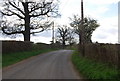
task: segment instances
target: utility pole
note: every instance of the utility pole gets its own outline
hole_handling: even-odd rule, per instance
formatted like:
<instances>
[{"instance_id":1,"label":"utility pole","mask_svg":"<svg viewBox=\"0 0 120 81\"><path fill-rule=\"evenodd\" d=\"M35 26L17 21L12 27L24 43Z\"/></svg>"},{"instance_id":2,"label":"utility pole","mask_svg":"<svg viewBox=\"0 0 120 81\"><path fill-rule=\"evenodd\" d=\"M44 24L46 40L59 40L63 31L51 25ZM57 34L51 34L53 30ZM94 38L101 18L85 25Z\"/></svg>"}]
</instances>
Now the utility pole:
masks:
<instances>
[{"instance_id":1,"label":"utility pole","mask_svg":"<svg viewBox=\"0 0 120 81\"><path fill-rule=\"evenodd\" d=\"M83 21L84 17L83 6L83 0L81 0L81 25L79 27L79 44L82 44L83 42Z\"/></svg>"},{"instance_id":2,"label":"utility pole","mask_svg":"<svg viewBox=\"0 0 120 81\"><path fill-rule=\"evenodd\" d=\"M84 25L83 27L84 21L84 17L83 4L83 0L81 0L81 29L82 27L81 34L82 32L81 39L81 43L84 44L85 40L85 36L84 33L85 35L84 29Z\"/></svg>"},{"instance_id":3,"label":"utility pole","mask_svg":"<svg viewBox=\"0 0 120 81\"><path fill-rule=\"evenodd\" d=\"M84 48L85 36L84 25L83 27L84 22L82 21L84 21L84 17L83 4L83 0L81 0L81 25L79 27L79 51L80 49L83 57L85 52L83 51L85 51Z\"/></svg>"},{"instance_id":4,"label":"utility pole","mask_svg":"<svg viewBox=\"0 0 120 81\"><path fill-rule=\"evenodd\" d=\"M81 16L82 22L84 17L83 5L83 0L81 0Z\"/></svg>"},{"instance_id":5,"label":"utility pole","mask_svg":"<svg viewBox=\"0 0 120 81\"><path fill-rule=\"evenodd\" d=\"M52 32L52 43L54 43L54 37L55 39L54 34L54 22L53 20Z\"/></svg>"}]
</instances>

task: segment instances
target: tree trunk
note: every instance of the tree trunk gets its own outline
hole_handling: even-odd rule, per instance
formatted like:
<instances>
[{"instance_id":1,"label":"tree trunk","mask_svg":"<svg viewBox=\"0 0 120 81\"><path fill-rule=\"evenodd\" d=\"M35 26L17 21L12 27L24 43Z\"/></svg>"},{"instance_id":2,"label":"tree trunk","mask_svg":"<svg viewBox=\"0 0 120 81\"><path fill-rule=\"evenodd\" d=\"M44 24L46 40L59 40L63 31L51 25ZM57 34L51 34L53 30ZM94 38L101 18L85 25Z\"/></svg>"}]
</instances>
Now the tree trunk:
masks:
<instances>
[{"instance_id":1,"label":"tree trunk","mask_svg":"<svg viewBox=\"0 0 120 81\"><path fill-rule=\"evenodd\" d=\"M25 28L24 37L24 41L30 41L30 20L28 7L28 3L27 2L25 3L24 4L25 17L24 22L25 20Z\"/></svg>"},{"instance_id":2,"label":"tree trunk","mask_svg":"<svg viewBox=\"0 0 120 81\"><path fill-rule=\"evenodd\" d=\"M65 48L65 41L63 39L63 48Z\"/></svg>"}]
</instances>

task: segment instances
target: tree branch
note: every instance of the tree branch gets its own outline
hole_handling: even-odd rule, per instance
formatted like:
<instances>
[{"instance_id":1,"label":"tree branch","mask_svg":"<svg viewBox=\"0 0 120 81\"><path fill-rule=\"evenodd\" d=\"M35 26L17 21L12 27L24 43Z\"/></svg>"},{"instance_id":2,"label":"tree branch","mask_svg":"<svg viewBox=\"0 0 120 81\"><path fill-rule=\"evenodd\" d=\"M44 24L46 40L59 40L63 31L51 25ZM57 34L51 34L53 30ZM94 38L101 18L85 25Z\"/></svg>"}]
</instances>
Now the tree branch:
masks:
<instances>
[{"instance_id":1,"label":"tree branch","mask_svg":"<svg viewBox=\"0 0 120 81\"><path fill-rule=\"evenodd\" d=\"M32 7L30 12L28 13L30 13L41 8L45 8L46 4L45 4L42 6L36 7L36 5Z\"/></svg>"},{"instance_id":2,"label":"tree branch","mask_svg":"<svg viewBox=\"0 0 120 81\"><path fill-rule=\"evenodd\" d=\"M8 11L12 13L13 14L8 14L4 13L3 15L11 16L14 15L18 16L20 19L24 19L25 18L16 13L10 10L6 10Z\"/></svg>"},{"instance_id":3,"label":"tree branch","mask_svg":"<svg viewBox=\"0 0 120 81\"><path fill-rule=\"evenodd\" d=\"M40 30L42 31L31 32L30 34L32 34L39 33L44 31L44 29Z\"/></svg>"},{"instance_id":4,"label":"tree branch","mask_svg":"<svg viewBox=\"0 0 120 81\"><path fill-rule=\"evenodd\" d=\"M43 15L47 15L49 13L49 9L47 12L38 14L39 15L33 15L35 14L31 15L29 16L31 17L37 17Z\"/></svg>"},{"instance_id":5,"label":"tree branch","mask_svg":"<svg viewBox=\"0 0 120 81\"><path fill-rule=\"evenodd\" d=\"M4 14L2 15L12 16L14 14L3 13L5 12L0 11L0 13Z\"/></svg>"},{"instance_id":6,"label":"tree branch","mask_svg":"<svg viewBox=\"0 0 120 81\"><path fill-rule=\"evenodd\" d=\"M22 33L23 35L24 31L19 31L9 32L5 31L5 29L6 28L2 27L3 34L4 33L8 35L17 34L21 34Z\"/></svg>"},{"instance_id":7,"label":"tree branch","mask_svg":"<svg viewBox=\"0 0 120 81\"><path fill-rule=\"evenodd\" d=\"M36 5L34 7L33 5L33 9L32 7L30 13L41 8L46 8L47 5L50 5L54 2L46 2L48 3L43 2L43 3L40 4L44 4L41 6L39 6L40 3Z\"/></svg>"},{"instance_id":8,"label":"tree branch","mask_svg":"<svg viewBox=\"0 0 120 81\"><path fill-rule=\"evenodd\" d=\"M19 11L24 15L26 14L19 8L13 4L11 3L13 2L10 2L8 3Z\"/></svg>"}]
</instances>

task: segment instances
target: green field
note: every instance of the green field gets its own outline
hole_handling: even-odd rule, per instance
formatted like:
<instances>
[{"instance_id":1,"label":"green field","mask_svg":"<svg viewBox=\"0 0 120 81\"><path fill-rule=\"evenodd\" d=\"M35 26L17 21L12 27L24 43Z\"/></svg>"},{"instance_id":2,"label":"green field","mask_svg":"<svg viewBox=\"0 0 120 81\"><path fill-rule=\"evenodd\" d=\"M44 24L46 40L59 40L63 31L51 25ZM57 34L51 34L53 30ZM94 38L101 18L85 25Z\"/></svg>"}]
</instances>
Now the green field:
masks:
<instances>
[{"instance_id":1,"label":"green field","mask_svg":"<svg viewBox=\"0 0 120 81\"><path fill-rule=\"evenodd\" d=\"M33 56L44 53L49 52L54 50L58 50L56 49L47 49L43 50L37 50L33 51L21 52L16 53L4 54L2 56L2 67L4 67L8 66L12 64L14 64L25 59L30 57Z\"/></svg>"},{"instance_id":2,"label":"green field","mask_svg":"<svg viewBox=\"0 0 120 81\"><path fill-rule=\"evenodd\" d=\"M80 73L82 75L86 78L89 79L95 79L93 80L98 79L96 80L100 79L102 81L101 79L106 80L104 79L109 79L110 80L111 79L113 81L120 81L120 80L115 80L118 79L118 73L117 69L113 68L114 67L109 67L107 64L99 63L95 61L82 57L79 56L77 51L76 50L72 56L72 61L76 68Z\"/></svg>"}]
</instances>

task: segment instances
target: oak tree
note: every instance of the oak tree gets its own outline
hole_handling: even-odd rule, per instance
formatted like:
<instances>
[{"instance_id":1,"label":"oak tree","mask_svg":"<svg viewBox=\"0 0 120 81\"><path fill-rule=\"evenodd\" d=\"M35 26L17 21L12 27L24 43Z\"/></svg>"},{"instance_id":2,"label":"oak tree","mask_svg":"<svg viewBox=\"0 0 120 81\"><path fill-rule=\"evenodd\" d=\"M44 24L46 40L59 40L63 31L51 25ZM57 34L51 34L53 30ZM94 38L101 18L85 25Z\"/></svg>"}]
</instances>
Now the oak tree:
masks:
<instances>
[{"instance_id":1,"label":"oak tree","mask_svg":"<svg viewBox=\"0 0 120 81\"><path fill-rule=\"evenodd\" d=\"M75 33L81 36L82 33L80 33L84 31L84 38L85 38L84 42L87 43L91 43L92 42L91 39L93 31L95 31L96 28L99 27L99 23L98 25L97 20L91 18L87 18L87 17L83 19L83 21L81 19L78 15L74 15L73 18L70 18L71 21L70 26L73 27ZM84 30L82 30L82 25L84 28ZM83 24L81 23L83 22ZM80 42L81 42L81 41L80 40Z\"/></svg>"},{"instance_id":2,"label":"oak tree","mask_svg":"<svg viewBox=\"0 0 120 81\"><path fill-rule=\"evenodd\" d=\"M4 17L3 16L3 21L4 21L2 25L0 26L3 28L1 28L3 32L4 33L8 35L17 34L23 34L24 38L24 41L30 41L30 34L38 33L43 31L47 29L49 26L50 28L51 23L48 21L46 21L46 18L50 17L54 17L58 16L58 4L57 0L34 0L35 2L28 0L30 1L26 0L5 0L3 3L2 9L0 11ZM40 21L43 20L45 21Z\"/></svg>"},{"instance_id":3,"label":"oak tree","mask_svg":"<svg viewBox=\"0 0 120 81\"><path fill-rule=\"evenodd\" d=\"M68 27L64 25L62 26L60 26L57 31L58 35L57 33L58 40L62 43L63 49L65 47L66 43L69 43L71 46L72 44L74 41L73 42L74 38L73 35L74 37L73 33L74 34L72 30Z\"/></svg>"}]
</instances>

